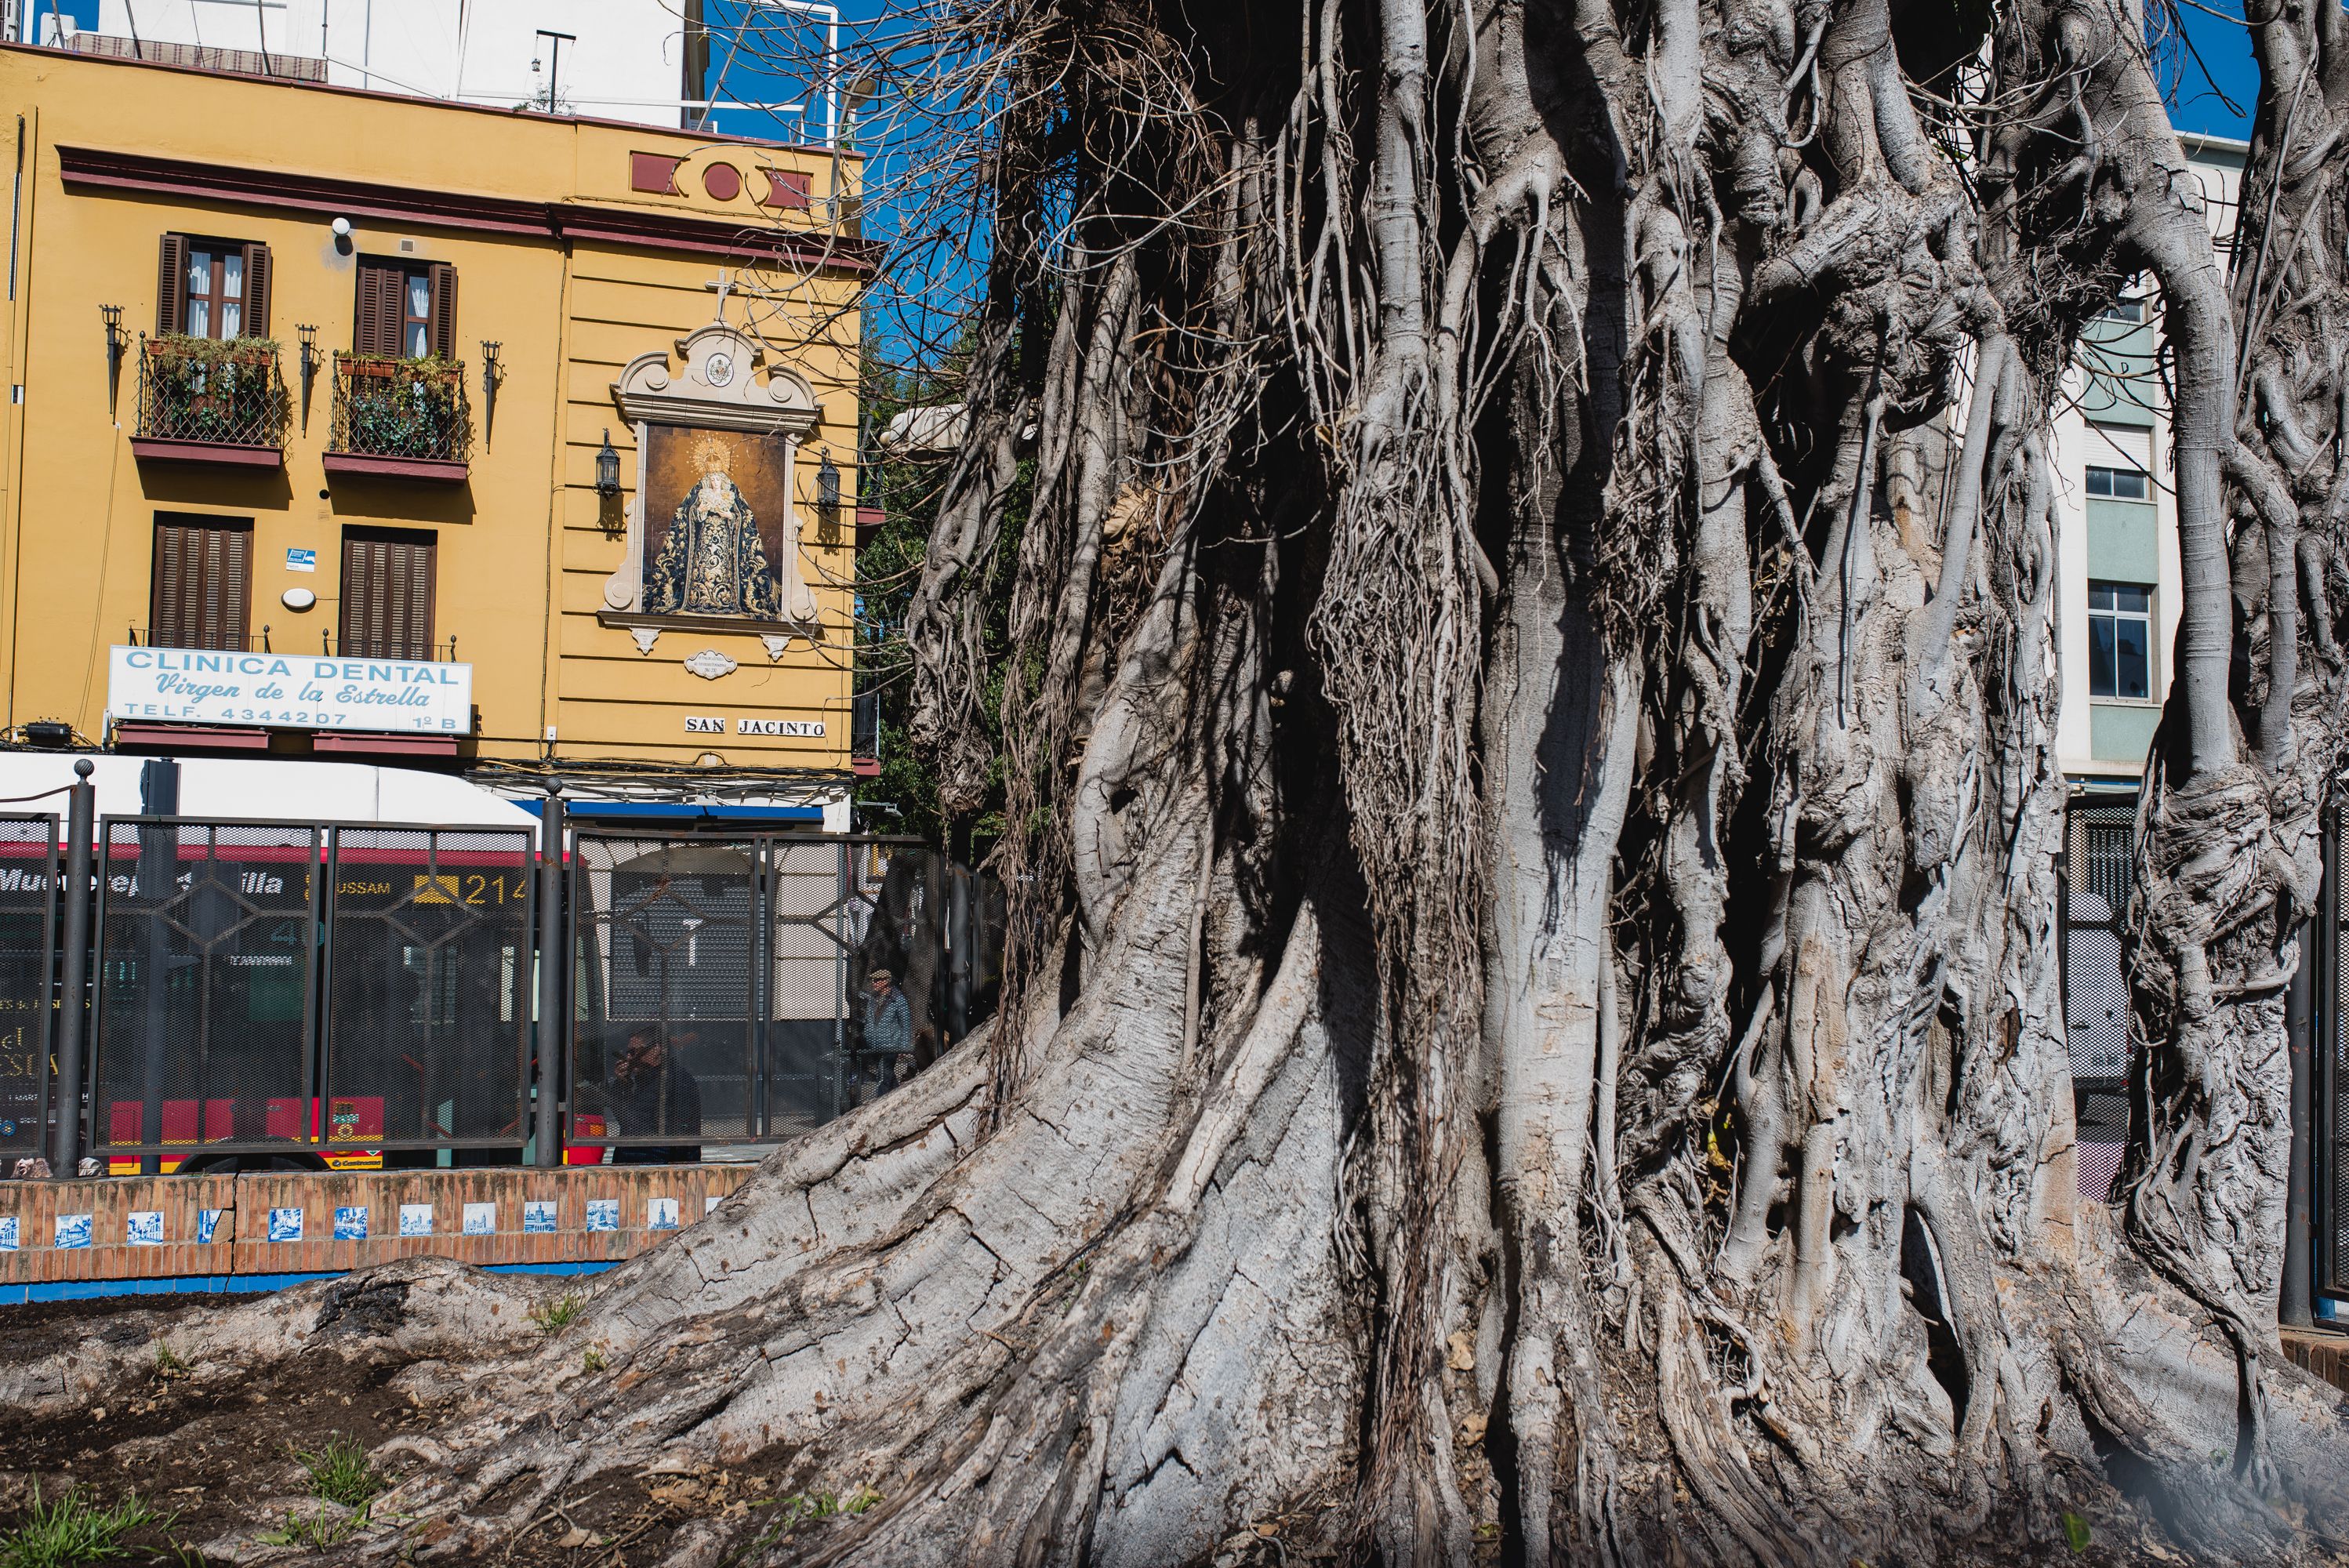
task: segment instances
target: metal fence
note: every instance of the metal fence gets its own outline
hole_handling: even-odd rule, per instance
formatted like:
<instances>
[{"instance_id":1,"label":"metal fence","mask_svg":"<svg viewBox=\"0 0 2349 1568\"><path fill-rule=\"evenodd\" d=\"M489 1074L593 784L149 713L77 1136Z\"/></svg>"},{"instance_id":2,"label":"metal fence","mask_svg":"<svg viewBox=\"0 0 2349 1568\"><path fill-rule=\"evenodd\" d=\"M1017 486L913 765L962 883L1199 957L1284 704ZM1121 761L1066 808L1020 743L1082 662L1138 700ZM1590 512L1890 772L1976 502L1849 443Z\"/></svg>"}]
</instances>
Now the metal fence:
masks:
<instances>
[{"instance_id":1,"label":"metal fence","mask_svg":"<svg viewBox=\"0 0 2349 1568\"><path fill-rule=\"evenodd\" d=\"M46 1149L56 985L57 895L60 880L57 819L48 816L0 814L0 1153L12 1157L39 1155Z\"/></svg>"},{"instance_id":2,"label":"metal fence","mask_svg":"<svg viewBox=\"0 0 2349 1568\"><path fill-rule=\"evenodd\" d=\"M2326 1294L2349 1296L2349 1011L2342 1004L2345 980L2349 980L2349 886L2344 886L2344 845L2349 835L2349 810L2337 801L2326 814L2324 872L2331 888L2315 944L2323 960L2315 977L2319 1023L2313 1034L2323 1045L2313 1052L2311 1140L2316 1287Z\"/></svg>"},{"instance_id":3,"label":"metal fence","mask_svg":"<svg viewBox=\"0 0 2349 1568\"><path fill-rule=\"evenodd\" d=\"M111 1154L183 1155L195 1144L222 1152L309 1147L376 1150L471 1144L518 1147L525 1140L534 854L528 831L109 818L101 829L91 1147Z\"/></svg>"},{"instance_id":4,"label":"metal fence","mask_svg":"<svg viewBox=\"0 0 2349 1568\"><path fill-rule=\"evenodd\" d=\"M374 1147L519 1146L527 1137L536 880L533 838L527 831L371 828L332 830L324 962L326 977L324 1032L326 1140Z\"/></svg>"},{"instance_id":5,"label":"metal fence","mask_svg":"<svg viewBox=\"0 0 2349 1568\"><path fill-rule=\"evenodd\" d=\"M905 998L909 1042L923 1020L937 1017L940 927L935 916L910 928L885 913L893 866L899 884L937 860L906 841L785 835L668 840L591 832L579 835L570 873L573 1019L569 1141L575 1145L685 1149L708 1143L771 1141L800 1135L871 1097L895 1069L864 1041L867 975L888 967Z\"/></svg>"},{"instance_id":6,"label":"metal fence","mask_svg":"<svg viewBox=\"0 0 2349 1568\"><path fill-rule=\"evenodd\" d=\"M2075 798L2066 816L2064 873L2060 883L2063 993L2078 1138L2078 1185L2082 1196L2103 1202L2107 1197L2127 1139L2130 1008L2120 932L2132 886L2136 805L2134 795Z\"/></svg>"},{"instance_id":7,"label":"metal fence","mask_svg":"<svg viewBox=\"0 0 2349 1568\"><path fill-rule=\"evenodd\" d=\"M781 1142L835 1117L927 1061L990 1008L1002 899L912 841L787 832L661 837L580 830L558 870L541 855L543 831L143 816L91 820L81 784L69 845L51 817L0 817L0 1153L98 1154L117 1170L228 1159L460 1155L510 1161L531 1144L538 1157L688 1159L707 1145ZM561 920L541 918L550 888L566 901ZM75 892L63 870L87 857L90 874Z\"/></svg>"}]
</instances>

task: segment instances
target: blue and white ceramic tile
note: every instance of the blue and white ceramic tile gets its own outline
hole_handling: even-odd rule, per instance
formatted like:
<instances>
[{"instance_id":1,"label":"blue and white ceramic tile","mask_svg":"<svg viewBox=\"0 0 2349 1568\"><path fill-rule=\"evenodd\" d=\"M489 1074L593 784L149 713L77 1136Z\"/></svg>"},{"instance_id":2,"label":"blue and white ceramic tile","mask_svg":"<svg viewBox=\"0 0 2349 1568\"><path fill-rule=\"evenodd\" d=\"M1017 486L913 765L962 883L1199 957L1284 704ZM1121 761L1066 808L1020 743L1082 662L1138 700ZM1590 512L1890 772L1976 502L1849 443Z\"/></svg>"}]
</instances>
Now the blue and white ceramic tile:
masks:
<instances>
[{"instance_id":1,"label":"blue and white ceramic tile","mask_svg":"<svg viewBox=\"0 0 2349 1568\"><path fill-rule=\"evenodd\" d=\"M433 1233L433 1206L429 1203L410 1203L399 1205L398 1233L401 1237L429 1236Z\"/></svg>"},{"instance_id":2,"label":"blue and white ceramic tile","mask_svg":"<svg viewBox=\"0 0 2349 1568\"><path fill-rule=\"evenodd\" d=\"M462 1233L467 1235L484 1235L496 1233L496 1204L492 1202L469 1202L463 1205L462 1221Z\"/></svg>"},{"instance_id":3,"label":"blue and white ceramic tile","mask_svg":"<svg viewBox=\"0 0 2349 1568\"><path fill-rule=\"evenodd\" d=\"M333 1238L338 1241L363 1241L367 1239L369 1210L366 1205L337 1206L335 1211Z\"/></svg>"},{"instance_id":4,"label":"blue and white ceramic tile","mask_svg":"<svg viewBox=\"0 0 2349 1568\"><path fill-rule=\"evenodd\" d=\"M57 1215L55 1223L54 1244L58 1249L86 1249L91 1245L93 1216L88 1213Z\"/></svg>"},{"instance_id":5,"label":"blue and white ceramic tile","mask_svg":"<svg viewBox=\"0 0 2349 1568\"><path fill-rule=\"evenodd\" d=\"M219 1209L203 1209L199 1212L196 1240L201 1243L211 1243L214 1240L219 1223L225 1211Z\"/></svg>"},{"instance_id":6,"label":"blue and white ceramic tile","mask_svg":"<svg viewBox=\"0 0 2349 1568\"><path fill-rule=\"evenodd\" d=\"M299 1207L273 1207L268 1212L266 1236L269 1243L294 1243L303 1240L305 1211Z\"/></svg>"},{"instance_id":7,"label":"blue and white ceramic tile","mask_svg":"<svg viewBox=\"0 0 2349 1568\"><path fill-rule=\"evenodd\" d=\"M647 1228L655 1230L673 1230L678 1228L678 1201L674 1198L654 1198L647 1202Z\"/></svg>"},{"instance_id":8,"label":"blue and white ceramic tile","mask_svg":"<svg viewBox=\"0 0 2349 1568\"><path fill-rule=\"evenodd\" d=\"M159 1245L164 1242L164 1216L160 1211L132 1211L126 1216L126 1243L136 1245Z\"/></svg>"},{"instance_id":9,"label":"blue and white ceramic tile","mask_svg":"<svg viewBox=\"0 0 2349 1568\"><path fill-rule=\"evenodd\" d=\"M526 1201L523 1206L523 1228L525 1233L549 1233L557 1231L557 1203L550 1201Z\"/></svg>"},{"instance_id":10,"label":"blue and white ceramic tile","mask_svg":"<svg viewBox=\"0 0 2349 1568\"><path fill-rule=\"evenodd\" d=\"M590 1232L616 1232L618 1228L618 1215L619 1204L617 1199L591 1199L586 1203L586 1229Z\"/></svg>"},{"instance_id":11,"label":"blue and white ceramic tile","mask_svg":"<svg viewBox=\"0 0 2349 1568\"><path fill-rule=\"evenodd\" d=\"M0 1217L0 1251L19 1251L20 1226L18 1218L15 1216Z\"/></svg>"}]
</instances>

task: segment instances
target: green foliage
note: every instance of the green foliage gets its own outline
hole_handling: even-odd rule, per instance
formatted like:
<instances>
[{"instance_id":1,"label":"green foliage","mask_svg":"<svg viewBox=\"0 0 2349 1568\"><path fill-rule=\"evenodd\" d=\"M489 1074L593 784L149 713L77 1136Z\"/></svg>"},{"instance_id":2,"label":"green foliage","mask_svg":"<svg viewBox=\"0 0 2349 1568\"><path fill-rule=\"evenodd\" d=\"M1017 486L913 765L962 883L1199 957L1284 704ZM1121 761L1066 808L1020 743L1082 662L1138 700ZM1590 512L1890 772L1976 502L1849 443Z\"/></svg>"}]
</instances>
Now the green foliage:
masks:
<instances>
[{"instance_id":1,"label":"green foliage","mask_svg":"<svg viewBox=\"0 0 2349 1568\"><path fill-rule=\"evenodd\" d=\"M858 551L858 690L878 693L880 774L858 786L857 798L874 828L943 841L946 830L935 772L911 746L912 660L905 640L907 611L918 584L949 464L944 460L875 457L868 500L877 496L885 520ZM1002 534L986 568L983 650L988 675L978 706L988 750L999 759L989 770L986 807L972 828L981 844L1001 835L1003 789L1000 719L1009 650L1008 620L1019 536L1027 515L1033 464L1023 458L1006 506ZM867 376L866 399L875 428L908 407L951 402L961 379L962 366L952 362L936 373L875 372Z\"/></svg>"},{"instance_id":2,"label":"green foliage","mask_svg":"<svg viewBox=\"0 0 2349 1568\"><path fill-rule=\"evenodd\" d=\"M191 1371L187 1362L175 1353L167 1342L159 1340L156 1344L154 1372L158 1379L167 1380L173 1377L186 1376Z\"/></svg>"},{"instance_id":3,"label":"green foliage","mask_svg":"<svg viewBox=\"0 0 2349 1568\"><path fill-rule=\"evenodd\" d=\"M339 354L335 444L337 449L368 455L461 461L470 455L470 413L460 363L436 356L409 358Z\"/></svg>"},{"instance_id":4,"label":"green foliage","mask_svg":"<svg viewBox=\"0 0 2349 1568\"><path fill-rule=\"evenodd\" d=\"M305 1516L287 1512L283 1529L261 1533L259 1539L266 1543L325 1549L338 1545L371 1522L367 1513L363 1511L337 1516L322 1514Z\"/></svg>"},{"instance_id":5,"label":"green foliage","mask_svg":"<svg viewBox=\"0 0 2349 1568\"><path fill-rule=\"evenodd\" d=\"M387 1489L386 1480L372 1467L364 1446L349 1436L334 1432L321 1450L313 1452L289 1447L289 1453L309 1472L311 1495L348 1508L360 1509Z\"/></svg>"},{"instance_id":6,"label":"green foliage","mask_svg":"<svg viewBox=\"0 0 2349 1568\"><path fill-rule=\"evenodd\" d=\"M33 1500L21 1522L0 1540L0 1568L64 1568L67 1565L119 1560L133 1554L124 1538L147 1527L168 1528L176 1514L161 1514L128 1491L112 1507L99 1507L92 1495L72 1488L53 1501L43 1500L36 1483Z\"/></svg>"},{"instance_id":7,"label":"green foliage","mask_svg":"<svg viewBox=\"0 0 2349 1568\"><path fill-rule=\"evenodd\" d=\"M750 1547L751 1554L762 1553L806 1523L833 1517L860 1515L882 1501L882 1493L868 1484L859 1484L843 1497L826 1491L793 1494L768 1501L780 1510L773 1522ZM770 1503L755 1503L751 1506L766 1506Z\"/></svg>"},{"instance_id":8,"label":"green foliage","mask_svg":"<svg viewBox=\"0 0 2349 1568\"><path fill-rule=\"evenodd\" d=\"M591 1346L583 1354L583 1372L589 1375L599 1374L607 1369L610 1364L607 1354L600 1347Z\"/></svg>"},{"instance_id":9,"label":"green foliage","mask_svg":"<svg viewBox=\"0 0 2349 1568\"><path fill-rule=\"evenodd\" d=\"M551 1301L542 1303L531 1308L528 1314L529 1318L543 1333L550 1336L563 1332L584 1317L586 1305L585 1297L575 1294L566 1294Z\"/></svg>"},{"instance_id":10,"label":"green foliage","mask_svg":"<svg viewBox=\"0 0 2349 1568\"><path fill-rule=\"evenodd\" d=\"M140 434L155 438L229 444L281 445L291 413L290 395L277 370L279 344L267 338L213 339L170 334L149 341L140 368L142 391Z\"/></svg>"},{"instance_id":11,"label":"green foliage","mask_svg":"<svg viewBox=\"0 0 2349 1568\"><path fill-rule=\"evenodd\" d=\"M283 347L274 337L243 336L228 340L179 334L162 334L149 339L150 353L160 361L199 368L214 365L255 363L276 359Z\"/></svg>"},{"instance_id":12,"label":"green foliage","mask_svg":"<svg viewBox=\"0 0 2349 1568\"><path fill-rule=\"evenodd\" d=\"M2093 1532L2087 1521L2080 1515L2067 1511L2060 1517L2066 1542L2071 1551L2075 1553L2085 1552L2093 1541Z\"/></svg>"}]
</instances>

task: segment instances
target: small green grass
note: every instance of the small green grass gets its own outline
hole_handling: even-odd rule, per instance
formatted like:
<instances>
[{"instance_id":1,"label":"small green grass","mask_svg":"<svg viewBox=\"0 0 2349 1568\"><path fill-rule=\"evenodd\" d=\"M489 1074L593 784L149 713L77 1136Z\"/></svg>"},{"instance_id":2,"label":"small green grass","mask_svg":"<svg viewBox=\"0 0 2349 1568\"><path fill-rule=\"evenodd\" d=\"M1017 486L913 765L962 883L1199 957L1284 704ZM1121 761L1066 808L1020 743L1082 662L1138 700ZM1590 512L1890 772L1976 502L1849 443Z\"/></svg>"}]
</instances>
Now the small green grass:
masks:
<instances>
[{"instance_id":1,"label":"small green grass","mask_svg":"<svg viewBox=\"0 0 2349 1568\"><path fill-rule=\"evenodd\" d=\"M805 1522L844 1515L861 1515L883 1501L882 1494L869 1484L860 1484L843 1497L823 1490L752 1503L752 1507L773 1505L778 1511L768 1529L751 1544L750 1552L763 1552L780 1542Z\"/></svg>"},{"instance_id":2,"label":"small green grass","mask_svg":"<svg viewBox=\"0 0 2349 1568\"><path fill-rule=\"evenodd\" d=\"M323 1449L315 1452L289 1447L289 1453L309 1472L311 1495L348 1508L360 1509L387 1489L387 1482L370 1463L365 1447L346 1434L332 1433Z\"/></svg>"},{"instance_id":3,"label":"small green grass","mask_svg":"<svg viewBox=\"0 0 2349 1568\"><path fill-rule=\"evenodd\" d=\"M110 1508L98 1504L93 1495L75 1487L51 1501L43 1500L36 1484L33 1500L19 1526L0 1538L0 1568L67 1568L70 1565L113 1561L132 1555L123 1538L148 1526L167 1528L177 1515L161 1513L128 1491Z\"/></svg>"},{"instance_id":4,"label":"small green grass","mask_svg":"<svg viewBox=\"0 0 2349 1568\"><path fill-rule=\"evenodd\" d=\"M191 1369L189 1364L173 1351L167 1342L158 1340L156 1344L154 1365L155 1375L160 1380L189 1375Z\"/></svg>"},{"instance_id":5,"label":"small green grass","mask_svg":"<svg viewBox=\"0 0 2349 1568\"><path fill-rule=\"evenodd\" d=\"M601 1373L607 1369L610 1364L608 1355L599 1347L591 1346L585 1350L583 1356L583 1372L591 1375Z\"/></svg>"},{"instance_id":6,"label":"small green grass","mask_svg":"<svg viewBox=\"0 0 2349 1568\"><path fill-rule=\"evenodd\" d=\"M540 1304L530 1310L528 1316L544 1334L550 1336L561 1333L585 1317L586 1304L585 1297L575 1294L566 1294L551 1301Z\"/></svg>"},{"instance_id":7,"label":"small green grass","mask_svg":"<svg viewBox=\"0 0 2349 1568\"><path fill-rule=\"evenodd\" d=\"M314 1516L307 1518L288 1512L283 1530L263 1532L259 1539L271 1544L305 1546L316 1549L330 1548L341 1543L370 1522L367 1513L363 1510L357 1512L338 1517Z\"/></svg>"}]
</instances>

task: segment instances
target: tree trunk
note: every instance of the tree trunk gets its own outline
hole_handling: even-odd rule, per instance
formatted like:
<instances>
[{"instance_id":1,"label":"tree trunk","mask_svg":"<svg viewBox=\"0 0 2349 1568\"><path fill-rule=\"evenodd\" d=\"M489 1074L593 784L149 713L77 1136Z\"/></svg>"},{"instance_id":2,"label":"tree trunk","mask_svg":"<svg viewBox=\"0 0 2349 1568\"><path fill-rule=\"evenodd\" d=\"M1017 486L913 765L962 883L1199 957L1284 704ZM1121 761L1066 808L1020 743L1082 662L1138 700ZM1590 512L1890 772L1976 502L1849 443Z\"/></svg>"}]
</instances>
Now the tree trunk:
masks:
<instances>
[{"instance_id":1,"label":"tree trunk","mask_svg":"<svg viewBox=\"0 0 2349 1568\"><path fill-rule=\"evenodd\" d=\"M978 705L1000 676L1011 913L1001 1013L908 1086L780 1151L715 1216L598 1283L585 1323L545 1345L454 1345L525 1286L405 1264L394 1349L438 1358L434 1435L392 1445L407 1476L346 1557L501 1551L600 1477L762 1462L803 1489L877 1491L869 1511L789 1530L709 1518L667 1537L669 1563L976 1563L1904 1561L2040 1557L2123 1494L2148 1501L2174 1545L2216 1561L2303 1551L2295 1524L2349 1506L2337 1398L2282 1362L2273 1336L2289 1126L2282 995L2316 885L2315 816L2341 737L2340 544L2349 503L2340 9L2292 0L2257 26L2264 83L2233 278L2221 268L2133 13L2104 0L1972 11L1758 0L1482 0L1004 1L951 13L998 104L987 168L1000 243L969 351L970 447L952 472L916 610L919 718L956 813L987 797ZM2158 281L2174 358L2184 613L2129 917L2137 1128L2119 1202L2079 1201L2054 913L2064 785L2054 754L2057 562L2048 415L2081 325L2135 273ZM332 1328L319 1286L213 1319L200 1373L384 1342ZM129 1365L97 1341L0 1384L18 1409L69 1410ZM1007 666L984 668L985 562L1016 557Z\"/></svg>"}]
</instances>

